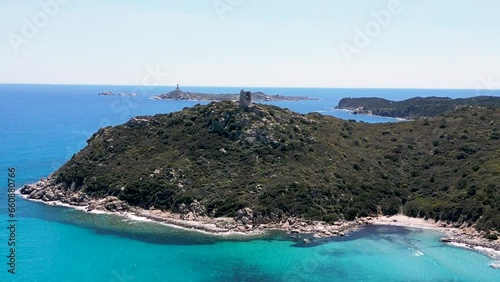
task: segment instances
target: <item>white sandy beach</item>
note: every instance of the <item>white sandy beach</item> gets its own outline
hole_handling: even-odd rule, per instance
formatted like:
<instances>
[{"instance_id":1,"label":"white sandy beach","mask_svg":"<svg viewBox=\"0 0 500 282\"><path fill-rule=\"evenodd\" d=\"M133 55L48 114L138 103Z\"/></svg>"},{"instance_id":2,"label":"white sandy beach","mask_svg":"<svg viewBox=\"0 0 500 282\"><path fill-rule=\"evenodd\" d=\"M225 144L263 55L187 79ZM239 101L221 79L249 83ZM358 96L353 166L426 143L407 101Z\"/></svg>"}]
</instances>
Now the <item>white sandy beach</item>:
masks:
<instances>
[{"instance_id":1,"label":"white sandy beach","mask_svg":"<svg viewBox=\"0 0 500 282\"><path fill-rule=\"evenodd\" d=\"M443 232L450 232L451 228L442 227L438 226L438 224L432 220L426 220L422 218L414 218L399 214L400 215L386 216L381 216L374 218L371 222L372 224L381 225L400 226L405 227L425 229L442 231Z\"/></svg>"},{"instance_id":2,"label":"white sandy beach","mask_svg":"<svg viewBox=\"0 0 500 282\"><path fill-rule=\"evenodd\" d=\"M443 227L440 223L433 220L427 220L420 218L414 218L398 214L400 215L388 216L381 216L372 220L370 224L378 225L397 226L430 230L442 232L445 237L458 237L457 242L464 234L463 229L455 228ZM448 245L457 247L470 249L487 255L496 260L500 260L500 251L490 248L474 245L472 243L479 243L486 240L475 235L475 236L468 238L468 243L454 242L447 242ZM496 268L496 264L491 266ZM469 230L473 230L473 228L469 228Z\"/></svg>"}]
</instances>

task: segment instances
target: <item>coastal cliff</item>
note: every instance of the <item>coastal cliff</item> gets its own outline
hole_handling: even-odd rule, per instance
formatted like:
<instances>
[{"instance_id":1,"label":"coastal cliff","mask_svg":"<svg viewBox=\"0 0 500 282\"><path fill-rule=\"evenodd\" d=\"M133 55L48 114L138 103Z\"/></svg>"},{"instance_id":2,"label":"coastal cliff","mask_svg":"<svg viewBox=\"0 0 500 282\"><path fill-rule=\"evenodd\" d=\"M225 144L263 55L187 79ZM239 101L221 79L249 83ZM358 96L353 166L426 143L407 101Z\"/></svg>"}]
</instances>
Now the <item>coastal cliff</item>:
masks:
<instances>
[{"instance_id":1,"label":"coastal cliff","mask_svg":"<svg viewBox=\"0 0 500 282\"><path fill-rule=\"evenodd\" d=\"M458 107L465 107L469 106L476 107L481 107L500 108L500 97L488 96L479 96L470 98L454 99L443 97L428 97L424 98L418 97L401 101L392 101L381 98L344 98L340 100L336 109L345 109L353 111L356 114L364 114L409 119L413 119L425 117L435 117L453 110Z\"/></svg>"},{"instance_id":2,"label":"coastal cliff","mask_svg":"<svg viewBox=\"0 0 500 282\"><path fill-rule=\"evenodd\" d=\"M276 228L298 232L318 232L323 236L340 234L350 226L368 224L368 217L403 213L409 216L433 219L450 227L472 227L484 235L495 235L500 229L500 168L497 161L500 157L498 147L500 110L474 107L459 108L437 118L400 123L368 124L342 120L314 113L303 115L273 106L256 104L243 111L237 103L227 101L194 106L171 114L136 117L119 126L102 128L87 141L87 146L47 179L20 189L28 198L46 201L61 201L88 209L140 212L144 215L188 221L199 219L220 229L258 230ZM219 218L230 218L230 224Z\"/></svg>"}]
</instances>

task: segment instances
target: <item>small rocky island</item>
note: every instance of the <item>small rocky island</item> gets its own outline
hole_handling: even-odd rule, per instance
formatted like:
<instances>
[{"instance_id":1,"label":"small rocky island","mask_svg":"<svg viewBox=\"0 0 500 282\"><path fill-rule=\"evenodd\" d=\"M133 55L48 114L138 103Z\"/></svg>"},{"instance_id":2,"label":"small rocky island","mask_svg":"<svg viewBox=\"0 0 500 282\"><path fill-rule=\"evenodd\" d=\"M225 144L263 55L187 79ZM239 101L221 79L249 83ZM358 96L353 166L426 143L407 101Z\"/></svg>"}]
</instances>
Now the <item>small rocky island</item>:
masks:
<instances>
[{"instance_id":1,"label":"small rocky island","mask_svg":"<svg viewBox=\"0 0 500 282\"><path fill-rule=\"evenodd\" d=\"M167 93L158 95L152 97L152 99L159 100L179 100L202 101L238 101L240 94L213 94L190 92L185 92L180 89L179 85L177 85L176 89ZM278 95L268 95L264 93L259 91L260 92L252 92L252 100L257 101L290 101L313 100L318 100L315 98L311 98L303 96L285 96L277 94Z\"/></svg>"},{"instance_id":2,"label":"small rocky island","mask_svg":"<svg viewBox=\"0 0 500 282\"><path fill-rule=\"evenodd\" d=\"M351 110L355 114L373 115L398 118L411 119L426 117L435 117L459 107L467 107L471 106L478 107L487 107L500 108L500 97L490 96L479 96L477 97L452 99L445 97L424 97L426 98L417 97L401 101L392 101L381 98L345 98L341 99L336 109L342 109Z\"/></svg>"}]
</instances>

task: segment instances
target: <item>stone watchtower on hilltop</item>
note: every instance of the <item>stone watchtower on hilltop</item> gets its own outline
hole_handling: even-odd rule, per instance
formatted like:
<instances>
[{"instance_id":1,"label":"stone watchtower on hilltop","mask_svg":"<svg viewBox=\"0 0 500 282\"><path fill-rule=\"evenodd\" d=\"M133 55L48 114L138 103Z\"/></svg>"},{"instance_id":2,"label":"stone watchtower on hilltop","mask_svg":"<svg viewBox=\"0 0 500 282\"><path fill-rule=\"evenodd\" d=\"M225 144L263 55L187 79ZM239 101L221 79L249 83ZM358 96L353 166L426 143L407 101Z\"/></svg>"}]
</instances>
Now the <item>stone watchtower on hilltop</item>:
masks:
<instances>
[{"instance_id":1,"label":"stone watchtower on hilltop","mask_svg":"<svg viewBox=\"0 0 500 282\"><path fill-rule=\"evenodd\" d=\"M252 105L252 102L251 91L240 90L240 97L239 104L240 108L245 109L246 109Z\"/></svg>"}]
</instances>

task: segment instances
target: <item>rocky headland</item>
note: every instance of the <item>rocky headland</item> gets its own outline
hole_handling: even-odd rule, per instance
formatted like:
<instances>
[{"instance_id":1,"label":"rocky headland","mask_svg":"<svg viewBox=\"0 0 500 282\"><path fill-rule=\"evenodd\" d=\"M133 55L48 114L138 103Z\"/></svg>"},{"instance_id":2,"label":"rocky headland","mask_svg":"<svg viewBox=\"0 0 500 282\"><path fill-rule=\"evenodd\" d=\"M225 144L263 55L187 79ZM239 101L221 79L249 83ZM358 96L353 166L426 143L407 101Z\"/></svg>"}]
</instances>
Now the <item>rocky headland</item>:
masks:
<instances>
[{"instance_id":1,"label":"rocky headland","mask_svg":"<svg viewBox=\"0 0 500 282\"><path fill-rule=\"evenodd\" d=\"M342 120L314 113L304 115L270 105L252 104L248 93L242 92L240 104L231 101L215 102L183 109L175 113L135 117L122 125L102 128L87 140L88 145L48 178L22 188L20 192L30 199L76 206L89 211L101 210L145 217L168 224L221 234L240 232L249 234L277 228L295 234L315 234L317 238L341 235L355 227L376 222L380 215L393 216L401 213L411 218L424 218L465 232L452 237L478 240L485 236L495 243L500 227L500 198L498 161L500 157L498 147L500 112L497 108L461 107L435 118L398 123L370 124Z\"/></svg>"},{"instance_id":2,"label":"rocky headland","mask_svg":"<svg viewBox=\"0 0 500 282\"><path fill-rule=\"evenodd\" d=\"M460 107L481 107L500 108L500 97L490 96L479 96L477 97L452 99L445 97L427 97L423 98L419 97L409 99L401 101L392 101L381 98L344 98L340 100L336 109L343 109L352 111L355 114L372 115L407 119L411 119L435 117Z\"/></svg>"}]
</instances>

